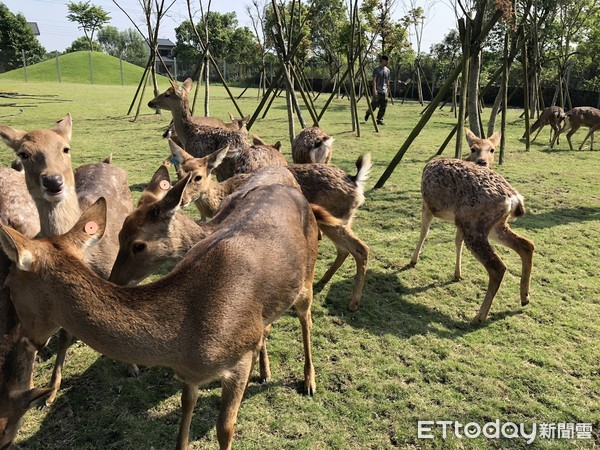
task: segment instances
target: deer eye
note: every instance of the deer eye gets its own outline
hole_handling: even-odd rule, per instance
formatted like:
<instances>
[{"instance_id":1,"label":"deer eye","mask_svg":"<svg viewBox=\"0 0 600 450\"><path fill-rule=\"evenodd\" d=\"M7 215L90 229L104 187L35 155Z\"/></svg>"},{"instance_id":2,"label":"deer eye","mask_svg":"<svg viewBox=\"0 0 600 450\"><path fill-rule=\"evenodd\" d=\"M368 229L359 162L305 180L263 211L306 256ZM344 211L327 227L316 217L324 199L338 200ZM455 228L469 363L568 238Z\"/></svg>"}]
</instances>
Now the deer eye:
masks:
<instances>
[{"instance_id":1,"label":"deer eye","mask_svg":"<svg viewBox=\"0 0 600 450\"><path fill-rule=\"evenodd\" d=\"M491 148L490 151L490 153L494 153L495 149L493 148Z\"/></svg>"},{"instance_id":2,"label":"deer eye","mask_svg":"<svg viewBox=\"0 0 600 450\"><path fill-rule=\"evenodd\" d=\"M146 243L142 242L137 242L133 244L132 249L133 253L137 253L141 252L145 250L147 246Z\"/></svg>"},{"instance_id":3,"label":"deer eye","mask_svg":"<svg viewBox=\"0 0 600 450\"><path fill-rule=\"evenodd\" d=\"M29 159L30 155L28 153L24 152L19 152L17 155L20 159L25 160Z\"/></svg>"},{"instance_id":4,"label":"deer eye","mask_svg":"<svg viewBox=\"0 0 600 450\"><path fill-rule=\"evenodd\" d=\"M194 177L194 181L196 182L200 182L202 179L202 175L197 175Z\"/></svg>"},{"instance_id":5,"label":"deer eye","mask_svg":"<svg viewBox=\"0 0 600 450\"><path fill-rule=\"evenodd\" d=\"M63 153L68 154L69 154L70 150L70 148L68 147L64 147L63 149Z\"/></svg>"},{"instance_id":6,"label":"deer eye","mask_svg":"<svg viewBox=\"0 0 600 450\"><path fill-rule=\"evenodd\" d=\"M478 150L474 147L473 147L470 149L472 153L476 152Z\"/></svg>"},{"instance_id":7,"label":"deer eye","mask_svg":"<svg viewBox=\"0 0 600 450\"><path fill-rule=\"evenodd\" d=\"M170 94L169 93L165 93L164 96L166 98L170 97Z\"/></svg>"}]
</instances>

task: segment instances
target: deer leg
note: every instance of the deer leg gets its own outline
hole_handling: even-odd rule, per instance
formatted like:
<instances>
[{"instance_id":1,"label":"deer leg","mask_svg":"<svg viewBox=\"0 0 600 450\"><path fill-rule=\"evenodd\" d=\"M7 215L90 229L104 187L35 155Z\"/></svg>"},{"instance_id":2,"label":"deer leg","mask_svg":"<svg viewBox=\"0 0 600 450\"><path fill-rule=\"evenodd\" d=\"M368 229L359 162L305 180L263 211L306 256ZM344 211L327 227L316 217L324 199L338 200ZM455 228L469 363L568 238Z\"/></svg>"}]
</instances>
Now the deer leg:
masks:
<instances>
[{"instance_id":1,"label":"deer leg","mask_svg":"<svg viewBox=\"0 0 600 450\"><path fill-rule=\"evenodd\" d=\"M135 378L139 376L140 371L137 365L135 364L127 364L127 369L128 375Z\"/></svg>"},{"instance_id":2,"label":"deer leg","mask_svg":"<svg viewBox=\"0 0 600 450\"><path fill-rule=\"evenodd\" d=\"M47 398L46 403L48 405L54 402L55 400L62 381L62 369L65 359L67 350L69 347L73 338L73 335L64 329L60 329L58 334L57 351L56 359L51 379L48 387L52 388L53 390L49 397Z\"/></svg>"},{"instance_id":3,"label":"deer leg","mask_svg":"<svg viewBox=\"0 0 600 450\"><path fill-rule=\"evenodd\" d=\"M458 227L457 227L455 239L456 251L456 258L455 269L454 280L459 282L462 278L461 273L461 262L464 239L462 230Z\"/></svg>"},{"instance_id":4,"label":"deer leg","mask_svg":"<svg viewBox=\"0 0 600 450\"><path fill-rule=\"evenodd\" d=\"M577 131L578 127L577 128L573 127L567 134L566 137L569 144L570 150L573 151L573 147L571 139L571 136Z\"/></svg>"},{"instance_id":5,"label":"deer leg","mask_svg":"<svg viewBox=\"0 0 600 450\"><path fill-rule=\"evenodd\" d=\"M413 255L410 263L413 267L417 263L423 246L424 241L427 235L433 218L433 214L425 204L423 204L422 211L422 226L420 235L418 243Z\"/></svg>"},{"instance_id":6,"label":"deer leg","mask_svg":"<svg viewBox=\"0 0 600 450\"><path fill-rule=\"evenodd\" d=\"M483 264L487 271L489 276L488 286L484 300L477 315L472 319L471 324L476 325L483 323L487 317L492 303L500 286L503 277L506 270L506 266L495 252L489 242L486 236L476 232L470 232L463 229L465 240L467 246L478 260Z\"/></svg>"},{"instance_id":7,"label":"deer leg","mask_svg":"<svg viewBox=\"0 0 600 450\"><path fill-rule=\"evenodd\" d=\"M587 139L591 137L591 150L593 147L593 136L595 129L594 127L591 127L588 132L584 139L579 148L580 152L582 150L584 145L587 140Z\"/></svg>"},{"instance_id":8,"label":"deer leg","mask_svg":"<svg viewBox=\"0 0 600 450\"><path fill-rule=\"evenodd\" d=\"M234 433L234 429L237 416L248 378L252 369L252 364L254 352L249 352L243 355L232 370L230 375L222 381L221 407L217 423L217 436L221 450L230 450Z\"/></svg>"},{"instance_id":9,"label":"deer leg","mask_svg":"<svg viewBox=\"0 0 600 450\"><path fill-rule=\"evenodd\" d=\"M267 350L267 339L270 333L271 327L271 323L265 327L264 331L260 350L259 355L259 363L261 383L264 383L269 381L271 377L270 364L268 355Z\"/></svg>"},{"instance_id":10,"label":"deer leg","mask_svg":"<svg viewBox=\"0 0 600 450\"><path fill-rule=\"evenodd\" d=\"M499 243L515 251L521 257L522 265L520 287L521 306L525 306L529 303L530 287L530 283L533 261L534 244L529 240L520 236L512 231L507 223L503 223L494 228L490 236Z\"/></svg>"},{"instance_id":11,"label":"deer leg","mask_svg":"<svg viewBox=\"0 0 600 450\"><path fill-rule=\"evenodd\" d=\"M315 373L312 359L311 346L311 336L310 332L312 325L311 311L310 308L312 301L312 290L309 285L304 294L301 294L294 304L295 309L301 324L303 343L305 358L304 377L305 375L305 390L308 395L313 396L315 392L316 388Z\"/></svg>"},{"instance_id":12,"label":"deer leg","mask_svg":"<svg viewBox=\"0 0 600 450\"><path fill-rule=\"evenodd\" d=\"M183 387L181 400L182 402L182 419L180 425L176 449L179 450L184 450L188 449L191 421L198 396L198 386L193 384L184 383Z\"/></svg>"},{"instance_id":13,"label":"deer leg","mask_svg":"<svg viewBox=\"0 0 600 450\"><path fill-rule=\"evenodd\" d=\"M335 260L330 267L318 282L315 287L318 290L322 289L329 281L346 259L349 254L349 252L340 248L336 246L337 250L337 256Z\"/></svg>"},{"instance_id":14,"label":"deer leg","mask_svg":"<svg viewBox=\"0 0 600 450\"><path fill-rule=\"evenodd\" d=\"M338 256L330 268L320 281L319 285L325 280L329 280L346 258L349 253L352 255L356 263L356 273L354 286L349 308L352 312L357 309L361 298L367 267L369 248L364 242L353 233L349 225L343 226L330 226L322 225L323 232L336 246L338 252Z\"/></svg>"},{"instance_id":15,"label":"deer leg","mask_svg":"<svg viewBox=\"0 0 600 450\"><path fill-rule=\"evenodd\" d=\"M533 138L532 138L531 142L534 142L537 137L541 131L543 127L542 125L540 128L538 128L537 132Z\"/></svg>"}]
</instances>

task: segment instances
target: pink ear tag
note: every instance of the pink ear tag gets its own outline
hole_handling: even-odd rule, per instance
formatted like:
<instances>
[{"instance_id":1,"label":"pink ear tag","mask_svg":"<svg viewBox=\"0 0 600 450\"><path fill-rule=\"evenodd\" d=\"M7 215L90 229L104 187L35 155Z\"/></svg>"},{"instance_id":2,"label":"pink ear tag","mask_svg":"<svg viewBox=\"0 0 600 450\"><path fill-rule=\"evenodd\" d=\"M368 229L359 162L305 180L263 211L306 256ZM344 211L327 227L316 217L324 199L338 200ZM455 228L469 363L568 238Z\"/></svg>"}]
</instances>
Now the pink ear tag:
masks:
<instances>
[{"instance_id":1,"label":"pink ear tag","mask_svg":"<svg viewBox=\"0 0 600 450\"><path fill-rule=\"evenodd\" d=\"M90 235L94 235L98 230L98 224L95 222L91 221L87 223L86 224L84 228L85 232Z\"/></svg>"},{"instance_id":2,"label":"pink ear tag","mask_svg":"<svg viewBox=\"0 0 600 450\"><path fill-rule=\"evenodd\" d=\"M166 180L162 180L159 185L159 187L163 190L169 190L171 186L169 182Z\"/></svg>"}]
</instances>

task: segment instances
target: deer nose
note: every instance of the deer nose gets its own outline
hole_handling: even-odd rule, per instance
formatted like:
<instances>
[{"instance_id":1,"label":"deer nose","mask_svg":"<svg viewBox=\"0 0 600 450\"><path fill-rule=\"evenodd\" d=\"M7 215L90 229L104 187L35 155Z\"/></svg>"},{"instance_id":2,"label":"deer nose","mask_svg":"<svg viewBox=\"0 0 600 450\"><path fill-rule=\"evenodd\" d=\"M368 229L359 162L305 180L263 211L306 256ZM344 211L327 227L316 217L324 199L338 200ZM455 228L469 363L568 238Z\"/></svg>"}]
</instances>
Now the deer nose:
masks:
<instances>
[{"instance_id":1,"label":"deer nose","mask_svg":"<svg viewBox=\"0 0 600 450\"><path fill-rule=\"evenodd\" d=\"M487 161L483 159L478 159L476 162L477 165L484 166L484 167L488 165Z\"/></svg>"},{"instance_id":2,"label":"deer nose","mask_svg":"<svg viewBox=\"0 0 600 450\"><path fill-rule=\"evenodd\" d=\"M152 100L148 102L148 107L153 108L155 108L155 106Z\"/></svg>"},{"instance_id":3,"label":"deer nose","mask_svg":"<svg viewBox=\"0 0 600 450\"><path fill-rule=\"evenodd\" d=\"M52 193L56 193L61 191L64 185L63 180L61 175L43 175L42 178L42 184L44 188L48 191Z\"/></svg>"}]
</instances>

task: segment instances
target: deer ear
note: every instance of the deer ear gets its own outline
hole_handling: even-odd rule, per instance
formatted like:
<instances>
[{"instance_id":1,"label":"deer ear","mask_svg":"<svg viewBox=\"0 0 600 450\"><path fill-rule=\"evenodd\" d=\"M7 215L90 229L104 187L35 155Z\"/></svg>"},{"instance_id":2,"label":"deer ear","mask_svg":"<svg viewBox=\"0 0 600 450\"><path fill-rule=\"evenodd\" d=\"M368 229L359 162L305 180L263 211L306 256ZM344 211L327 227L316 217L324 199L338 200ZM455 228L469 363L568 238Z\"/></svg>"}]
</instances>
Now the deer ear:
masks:
<instances>
[{"instance_id":1,"label":"deer ear","mask_svg":"<svg viewBox=\"0 0 600 450\"><path fill-rule=\"evenodd\" d=\"M171 139L169 139L168 142L172 157L170 162L177 166L181 165L186 161L194 157L188 153Z\"/></svg>"},{"instance_id":2,"label":"deer ear","mask_svg":"<svg viewBox=\"0 0 600 450\"><path fill-rule=\"evenodd\" d=\"M282 146L282 142L280 141L278 141L272 146L276 149L280 151L281 151Z\"/></svg>"},{"instance_id":3,"label":"deer ear","mask_svg":"<svg viewBox=\"0 0 600 450\"><path fill-rule=\"evenodd\" d=\"M465 131L466 139L468 143L469 147L470 146L474 145L475 141L479 139L470 129L466 129Z\"/></svg>"},{"instance_id":4,"label":"deer ear","mask_svg":"<svg viewBox=\"0 0 600 450\"><path fill-rule=\"evenodd\" d=\"M496 149L499 145L501 141L501 137L502 137L501 131L498 131L488 138L488 139L492 144Z\"/></svg>"},{"instance_id":5,"label":"deer ear","mask_svg":"<svg viewBox=\"0 0 600 450\"><path fill-rule=\"evenodd\" d=\"M242 120L242 121L244 124L244 125L248 123L250 120L251 116L249 115L245 116Z\"/></svg>"},{"instance_id":6,"label":"deer ear","mask_svg":"<svg viewBox=\"0 0 600 450\"><path fill-rule=\"evenodd\" d=\"M180 207L183 194L191 178L191 174L189 174L176 183L160 202L158 202L156 206L157 215L166 218L172 218Z\"/></svg>"},{"instance_id":7,"label":"deer ear","mask_svg":"<svg viewBox=\"0 0 600 450\"><path fill-rule=\"evenodd\" d=\"M67 115L59 120L56 125L51 129L61 136L66 140L70 142L72 135L72 118L70 113L67 113Z\"/></svg>"},{"instance_id":8,"label":"deer ear","mask_svg":"<svg viewBox=\"0 0 600 450\"><path fill-rule=\"evenodd\" d=\"M235 122L238 120L230 113L228 113L229 117L231 121L231 122Z\"/></svg>"},{"instance_id":9,"label":"deer ear","mask_svg":"<svg viewBox=\"0 0 600 450\"><path fill-rule=\"evenodd\" d=\"M187 78L184 82L183 85L183 89L184 87L185 91L190 92L193 86L193 81L191 78Z\"/></svg>"},{"instance_id":10,"label":"deer ear","mask_svg":"<svg viewBox=\"0 0 600 450\"><path fill-rule=\"evenodd\" d=\"M220 165L225 157L226 157L229 150L229 145L228 145L214 152L207 157L207 171L209 175L214 169Z\"/></svg>"},{"instance_id":11,"label":"deer ear","mask_svg":"<svg viewBox=\"0 0 600 450\"><path fill-rule=\"evenodd\" d=\"M15 129L5 125L0 125L0 137L5 143L7 145L13 149L17 151L20 147L22 139L27 133L26 131Z\"/></svg>"},{"instance_id":12,"label":"deer ear","mask_svg":"<svg viewBox=\"0 0 600 450\"><path fill-rule=\"evenodd\" d=\"M263 139L256 135L252 135L253 144L256 145L266 145L266 143Z\"/></svg>"},{"instance_id":13,"label":"deer ear","mask_svg":"<svg viewBox=\"0 0 600 450\"><path fill-rule=\"evenodd\" d=\"M0 224L0 244L5 253L11 261L15 263L20 270L30 272L32 269L35 258L32 251L29 249L30 245L30 240L17 231L9 227Z\"/></svg>"},{"instance_id":14,"label":"deer ear","mask_svg":"<svg viewBox=\"0 0 600 450\"><path fill-rule=\"evenodd\" d=\"M98 243L104 235L106 229L107 219L107 204L104 197L101 197L83 212L76 224L65 234L56 238L59 242L63 242L79 250L83 253L90 247Z\"/></svg>"},{"instance_id":15,"label":"deer ear","mask_svg":"<svg viewBox=\"0 0 600 450\"><path fill-rule=\"evenodd\" d=\"M171 184L168 169L165 165L161 165L157 170L143 192L137 206L150 204L160 200L164 197L171 188Z\"/></svg>"}]
</instances>

